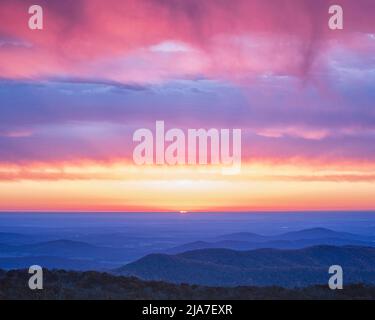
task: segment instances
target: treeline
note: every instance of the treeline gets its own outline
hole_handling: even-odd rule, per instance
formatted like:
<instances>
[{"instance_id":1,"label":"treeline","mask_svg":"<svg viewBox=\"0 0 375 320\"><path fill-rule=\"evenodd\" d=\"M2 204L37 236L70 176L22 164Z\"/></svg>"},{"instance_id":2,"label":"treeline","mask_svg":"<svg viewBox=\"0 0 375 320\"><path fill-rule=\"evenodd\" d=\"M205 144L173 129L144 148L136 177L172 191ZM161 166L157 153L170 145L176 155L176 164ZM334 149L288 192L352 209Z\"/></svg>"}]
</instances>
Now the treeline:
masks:
<instances>
[{"instance_id":1,"label":"treeline","mask_svg":"<svg viewBox=\"0 0 375 320\"><path fill-rule=\"evenodd\" d=\"M107 273L93 272L81 272L58 270L44 270L44 290L29 290L28 285L29 275L26 270L17 270L5 272L0 270L0 299L109 299L125 299L129 300L148 299L182 299L203 300L218 299L223 300L240 299L244 300L255 299L369 299L375 299L375 286L368 286L361 284L344 286L344 290L331 291L327 286L314 286L297 289L287 289L279 287L209 287L183 284L177 285L164 282L150 281L145 281L132 277L115 276Z\"/></svg>"}]
</instances>

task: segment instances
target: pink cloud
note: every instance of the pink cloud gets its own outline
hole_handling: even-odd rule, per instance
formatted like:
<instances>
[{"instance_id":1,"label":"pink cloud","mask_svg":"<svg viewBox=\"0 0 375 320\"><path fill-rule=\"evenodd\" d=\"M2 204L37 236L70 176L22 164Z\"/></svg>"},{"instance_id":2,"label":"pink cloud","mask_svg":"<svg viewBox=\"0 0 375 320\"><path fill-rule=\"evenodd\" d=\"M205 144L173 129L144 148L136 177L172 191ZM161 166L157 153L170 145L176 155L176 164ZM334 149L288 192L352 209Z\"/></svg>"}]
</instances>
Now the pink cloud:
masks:
<instances>
[{"instance_id":1,"label":"pink cloud","mask_svg":"<svg viewBox=\"0 0 375 320\"><path fill-rule=\"evenodd\" d=\"M27 28L27 9L31 2L18 0L3 0L0 15L3 36L29 43L27 47L11 46L0 48L0 71L2 76L8 78L29 78L42 79L58 75L69 77L97 77L124 82L153 82L179 76L203 75L209 77L235 78L269 72L307 77L314 66L315 59L324 53L329 46L329 40L339 41L345 46L366 51L368 47L365 42L359 43L355 36L359 33L370 34L375 33L375 23L373 17L375 3L371 0L352 1L348 0L340 1L345 13L345 31L334 32L327 28L329 0L314 1L282 0L277 2L266 0L224 0L190 1L166 0L138 0L116 1L84 0L57 2L39 1L44 9L46 28L42 31L32 31ZM152 49L166 42L175 43L192 50L165 50L161 52Z\"/></svg>"}]
</instances>

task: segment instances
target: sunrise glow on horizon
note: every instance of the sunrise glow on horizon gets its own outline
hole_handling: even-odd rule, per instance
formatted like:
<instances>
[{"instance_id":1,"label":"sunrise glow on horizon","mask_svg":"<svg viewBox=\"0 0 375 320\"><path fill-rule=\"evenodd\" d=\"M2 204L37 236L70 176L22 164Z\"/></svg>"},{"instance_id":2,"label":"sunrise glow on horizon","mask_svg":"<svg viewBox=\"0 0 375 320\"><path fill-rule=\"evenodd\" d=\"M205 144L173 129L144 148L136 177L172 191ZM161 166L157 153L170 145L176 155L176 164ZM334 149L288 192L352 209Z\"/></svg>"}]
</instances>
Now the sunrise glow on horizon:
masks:
<instances>
[{"instance_id":1,"label":"sunrise glow on horizon","mask_svg":"<svg viewBox=\"0 0 375 320\"><path fill-rule=\"evenodd\" d=\"M340 1L345 10L345 28L334 32L327 27L329 1L310 2L308 6L297 0L284 0L282 7L266 0L238 0L228 9L229 1L156 1L138 0L114 1L86 0L57 2L37 1L44 9L44 30L28 30L27 22L29 1L2 0L0 39L0 211L48 211L177 212L183 214L190 212L316 210L375 210L375 37L374 4L372 0ZM139 128L154 128L155 121L165 121L167 128L238 128L242 130L242 163L240 174L224 174L222 165L136 165L133 160L133 132Z\"/></svg>"}]
</instances>

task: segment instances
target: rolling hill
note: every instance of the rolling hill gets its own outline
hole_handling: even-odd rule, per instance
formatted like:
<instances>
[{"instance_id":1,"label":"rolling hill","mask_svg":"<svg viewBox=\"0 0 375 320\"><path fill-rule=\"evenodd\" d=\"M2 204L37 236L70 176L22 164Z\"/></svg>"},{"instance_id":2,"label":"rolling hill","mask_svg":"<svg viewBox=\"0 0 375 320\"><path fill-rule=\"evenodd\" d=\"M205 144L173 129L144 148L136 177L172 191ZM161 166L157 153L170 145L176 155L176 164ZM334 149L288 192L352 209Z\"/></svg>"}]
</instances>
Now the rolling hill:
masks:
<instances>
[{"instance_id":1,"label":"rolling hill","mask_svg":"<svg viewBox=\"0 0 375 320\"><path fill-rule=\"evenodd\" d=\"M104 264L90 260L86 260L72 259L53 256L28 256L26 257L10 257L0 258L0 264L1 268L5 270L18 269L23 269L28 268L33 265L39 265L45 268L54 269L77 270L81 271L88 270L97 270L109 268L114 265L108 264Z\"/></svg>"},{"instance_id":2,"label":"rolling hill","mask_svg":"<svg viewBox=\"0 0 375 320\"><path fill-rule=\"evenodd\" d=\"M30 262L51 268L62 268L70 270L102 270L105 268L114 268L132 260L138 256L135 250L107 247L96 246L83 242L68 240L56 240L25 245L16 245L0 244L0 268L7 269L25 268L31 266Z\"/></svg>"},{"instance_id":3,"label":"rolling hill","mask_svg":"<svg viewBox=\"0 0 375 320\"><path fill-rule=\"evenodd\" d=\"M375 246L375 242L373 237L359 235L343 232L337 232L329 229L321 228L315 228L298 231L285 233L273 236L265 236L252 233L243 232L224 235L203 241L196 241L173 247L163 252L169 254L175 254L193 250L213 248L223 248L235 250L250 250L262 248L291 249L298 249L308 247L321 245L342 246L351 245L373 247Z\"/></svg>"},{"instance_id":4,"label":"rolling hill","mask_svg":"<svg viewBox=\"0 0 375 320\"><path fill-rule=\"evenodd\" d=\"M368 283L375 283L375 248L350 246L345 247L323 246L317 246L295 250L262 249L247 251L238 251L226 249L210 249L190 251L176 255L158 254L152 254L117 269L116 273L123 275L131 275L150 280L159 280L177 283L183 283L218 286L254 285L258 286L277 285L287 287L300 287L315 284L326 284L329 278L328 269L331 265L342 265L345 275L345 283L363 282Z\"/></svg>"}]
</instances>

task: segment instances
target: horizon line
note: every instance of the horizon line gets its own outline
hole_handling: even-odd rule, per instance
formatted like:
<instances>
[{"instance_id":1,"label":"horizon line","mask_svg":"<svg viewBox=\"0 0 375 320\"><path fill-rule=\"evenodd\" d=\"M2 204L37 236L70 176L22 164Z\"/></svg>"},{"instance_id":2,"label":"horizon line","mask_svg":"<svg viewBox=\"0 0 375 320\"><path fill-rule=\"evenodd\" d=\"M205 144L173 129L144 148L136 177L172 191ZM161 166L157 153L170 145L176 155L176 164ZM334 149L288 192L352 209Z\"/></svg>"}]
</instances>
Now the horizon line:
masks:
<instances>
[{"instance_id":1,"label":"horizon line","mask_svg":"<svg viewBox=\"0 0 375 320\"><path fill-rule=\"evenodd\" d=\"M322 209L299 210L295 210L260 210L238 211L183 211L185 212L177 211L111 211L85 210L78 211L80 210L0 210L0 214L12 213L17 214L23 214L21 213L30 214L36 213L45 214L77 214L81 213L94 214L157 214L177 214L182 216L186 215L201 214L237 214L276 213L284 214L291 213L289 214L308 213L349 213L353 212L364 213L375 213L375 209L368 209L364 210L358 209L344 209L330 209L326 210Z\"/></svg>"}]
</instances>

